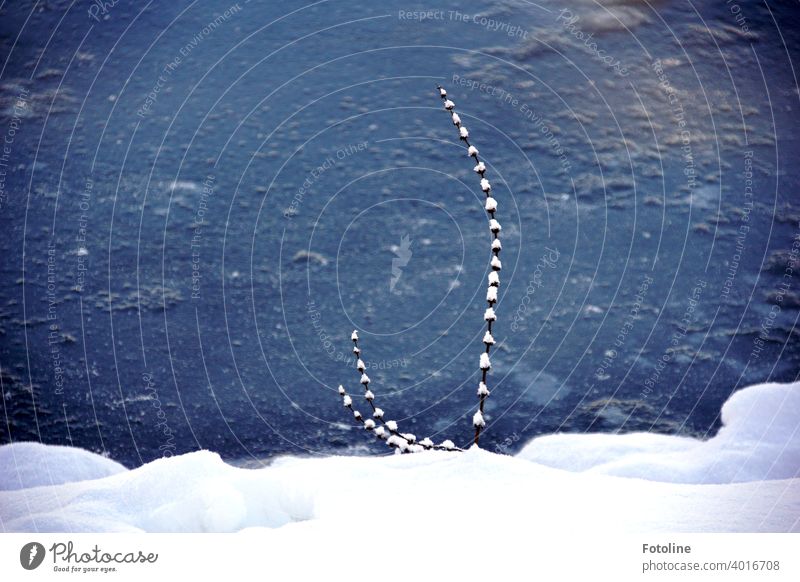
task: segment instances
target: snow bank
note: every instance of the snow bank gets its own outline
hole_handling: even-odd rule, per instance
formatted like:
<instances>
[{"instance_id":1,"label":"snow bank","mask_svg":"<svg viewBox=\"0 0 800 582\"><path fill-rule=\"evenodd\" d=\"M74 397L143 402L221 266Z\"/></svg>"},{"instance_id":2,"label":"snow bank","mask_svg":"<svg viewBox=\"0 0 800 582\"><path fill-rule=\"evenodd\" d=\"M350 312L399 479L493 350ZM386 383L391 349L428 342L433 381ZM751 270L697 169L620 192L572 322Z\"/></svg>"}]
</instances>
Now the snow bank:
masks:
<instances>
[{"instance_id":1,"label":"snow bank","mask_svg":"<svg viewBox=\"0 0 800 582\"><path fill-rule=\"evenodd\" d=\"M70 482L97 479L127 471L123 465L106 458L78 448L55 446L43 446L37 443L24 442L8 446L0 446L0 491L28 488L46 485L57 485Z\"/></svg>"},{"instance_id":2,"label":"snow bank","mask_svg":"<svg viewBox=\"0 0 800 582\"><path fill-rule=\"evenodd\" d=\"M621 435L583 434L557 434L536 438L520 452L517 457L555 468L678 483L727 483L800 478L800 384L770 384L754 386L734 393L724 405L721 412L722 427L716 436L706 441L696 439L646 433L636 433Z\"/></svg>"},{"instance_id":3,"label":"snow bank","mask_svg":"<svg viewBox=\"0 0 800 582\"><path fill-rule=\"evenodd\" d=\"M681 455L694 467L695 477L709 474L702 456L716 454L738 482L744 474L773 478L790 472L775 466L796 461L797 397L800 384L789 386L765 385L749 389L733 396L724 409L725 429L708 443L655 435L622 436L586 435L559 442L565 436L538 438L517 458L475 449L462 453L434 452L380 457L283 458L260 470L228 466L214 453L203 451L155 461L131 471L118 471L107 459L71 449L33 444L0 446L0 459L14 458L19 471L3 481L25 483L29 488L0 491L0 524L5 531L122 531L229 532L255 528L283 528L287 535L300 529L306 534L335 530L340 539L358 539L364 528L389 523L394 531L419 532L448 544L474 544L477 518L482 532L518 531L527 526L554 534L574 532L637 532L800 531L800 478L718 484L671 483L601 474L600 466L627 459L626 469L637 477L662 478L668 475L667 464L657 465L658 455ZM84 472L73 472L59 484L30 487L50 482L36 468L66 467L73 458L85 463ZM771 461L752 461L754 442L759 455L769 452ZM536 458L559 459L560 469L546 466ZM642 463L635 472L637 455ZM739 461L743 471L733 471Z\"/></svg>"}]
</instances>

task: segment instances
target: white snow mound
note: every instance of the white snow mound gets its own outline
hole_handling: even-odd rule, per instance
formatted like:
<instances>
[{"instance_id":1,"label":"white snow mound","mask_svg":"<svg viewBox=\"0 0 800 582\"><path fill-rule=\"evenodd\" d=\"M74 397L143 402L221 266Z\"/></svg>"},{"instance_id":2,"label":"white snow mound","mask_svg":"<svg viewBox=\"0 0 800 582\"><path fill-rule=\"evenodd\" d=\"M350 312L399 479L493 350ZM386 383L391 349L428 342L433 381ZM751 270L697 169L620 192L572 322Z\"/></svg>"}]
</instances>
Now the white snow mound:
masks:
<instances>
[{"instance_id":1,"label":"white snow mound","mask_svg":"<svg viewBox=\"0 0 800 582\"><path fill-rule=\"evenodd\" d=\"M519 453L517 457L555 468L678 483L727 483L800 478L800 383L788 384L769 383L753 386L734 393L723 406L721 414L722 427L714 438L707 440L648 433L614 434L555 434L534 439Z\"/></svg>"},{"instance_id":2,"label":"white snow mound","mask_svg":"<svg viewBox=\"0 0 800 582\"><path fill-rule=\"evenodd\" d=\"M261 469L236 468L223 462L219 456L206 450L155 461L129 471L105 458L75 449L29 443L0 446L0 465L4 490L0 492L0 530L23 532L231 532L254 528L285 528L286 535L303 531L303 537L333 530L340 539L355 539L364 532L363 507L396 530L411 535L422 528L433 539L447 539L451 545L474 542L474 506L480 500L482 529L487 532L516 531L524 524L555 536L580 530L585 533L800 531L800 481L798 475L798 410L800 385L764 384L735 393L723 408L724 428L707 442L660 435L555 435L534 440L515 458L474 448L464 453L433 451L415 454L372 457L282 458Z\"/></svg>"}]
</instances>

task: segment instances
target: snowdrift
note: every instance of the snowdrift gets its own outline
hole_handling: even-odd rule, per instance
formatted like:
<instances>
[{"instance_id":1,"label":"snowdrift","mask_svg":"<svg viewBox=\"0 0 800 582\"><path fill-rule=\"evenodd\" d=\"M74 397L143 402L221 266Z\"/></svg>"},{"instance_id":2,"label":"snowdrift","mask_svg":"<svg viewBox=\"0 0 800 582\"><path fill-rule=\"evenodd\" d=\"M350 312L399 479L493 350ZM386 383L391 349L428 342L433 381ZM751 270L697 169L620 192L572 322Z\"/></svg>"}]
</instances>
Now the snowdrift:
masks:
<instances>
[{"instance_id":1,"label":"snowdrift","mask_svg":"<svg viewBox=\"0 0 800 582\"><path fill-rule=\"evenodd\" d=\"M440 535L450 543L474 543L476 532L510 532L527 526L556 534L574 532L669 532L800 531L800 384L763 384L736 392L722 410L723 427L715 437L707 441L652 434L604 435L552 435L533 440L516 458L473 449L465 453L432 452L382 457L281 458L265 469L241 469L226 464L214 453L203 451L155 461L131 471L87 451L28 443L0 446L0 525L6 531L51 532L147 531L152 532L231 532L254 528L282 528L293 535L333 530L353 540L379 525L417 537L422 530L433 541Z\"/></svg>"}]
</instances>

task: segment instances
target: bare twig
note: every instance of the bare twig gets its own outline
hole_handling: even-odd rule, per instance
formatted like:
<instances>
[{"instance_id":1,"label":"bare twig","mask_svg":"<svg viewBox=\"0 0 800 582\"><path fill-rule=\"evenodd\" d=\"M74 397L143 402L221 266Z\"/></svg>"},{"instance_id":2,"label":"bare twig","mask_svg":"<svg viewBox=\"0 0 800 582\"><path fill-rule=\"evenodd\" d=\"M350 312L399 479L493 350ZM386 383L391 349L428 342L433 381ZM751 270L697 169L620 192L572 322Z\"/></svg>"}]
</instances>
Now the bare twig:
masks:
<instances>
[{"instance_id":1,"label":"bare twig","mask_svg":"<svg viewBox=\"0 0 800 582\"><path fill-rule=\"evenodd\" d=\"M502 247L499 237L501 226L495 218L495 213L498 205L491 193L491 184L485 175L487 166L480 160L478 149L470 143L468 130L462 123L460 117L455 111L455 103L448 99L446 90L442 86L437 86L445 109L450 113L453 124L458 128L460 139L466 143L468 156L475 158L475 164L474 170L480 177L480 186L486 197L484 207L489 217L489 227L492 234L491 250L492 254L491 264L492 271L489 276L486 298L488 306L484 314L484 319L487 323L487 330L482 341L486 350L481 354L479 364L482 376L477 393L479 397L479 407L473 417L473 425L475 429L474 442L478 446L481 432L486 424L484 417L485 400L490 394L486 383L488 371L491 369L490 350L495 341L492 332L492 327L496 317L494 306L497 302L499 283L499 272L502 266L499 256Z\"/></svg>"}]
</instances>

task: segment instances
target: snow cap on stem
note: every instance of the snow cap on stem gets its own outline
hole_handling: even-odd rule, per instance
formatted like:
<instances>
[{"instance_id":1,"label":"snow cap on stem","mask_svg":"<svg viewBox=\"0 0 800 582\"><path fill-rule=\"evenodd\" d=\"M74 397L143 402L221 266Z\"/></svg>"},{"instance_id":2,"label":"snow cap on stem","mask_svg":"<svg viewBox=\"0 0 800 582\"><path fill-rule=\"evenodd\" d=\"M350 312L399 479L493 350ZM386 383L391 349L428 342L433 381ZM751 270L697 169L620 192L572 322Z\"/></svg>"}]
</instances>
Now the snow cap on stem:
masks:
<instances>
[{"instance_id":1,"label":"snow cap on stem","mask_svg":"<svg viewBox=\"0 0 800 582\"><path fill-rule=\"evenodd\" d=\"M488 354L484 352L485 353L481 353L480 358L480 369L483 370L487 370L491 368L491 362Z\"/></svg>"},{"instance_id":2,"label":"snow cap on stem","mask_svg":"<svg viewBox=\"0 0 800 582\"><path fill-rule=\"evenodd\" d=\"M357 342L359 338L358 335L357 330L354 330L351 335L351 340L355 342L356 340Z\"/></svg>"},{"instance_id":3,"label":"snow cap on stem","mask_svg":"<svg viewBox=\"0 0 800 582\"><path fill-rule=\"evenodd\" d=\"M473 426L481 428L485 427L486 423L483 415L479 409L473 416Z\"/></svg>"}]
</instances>

